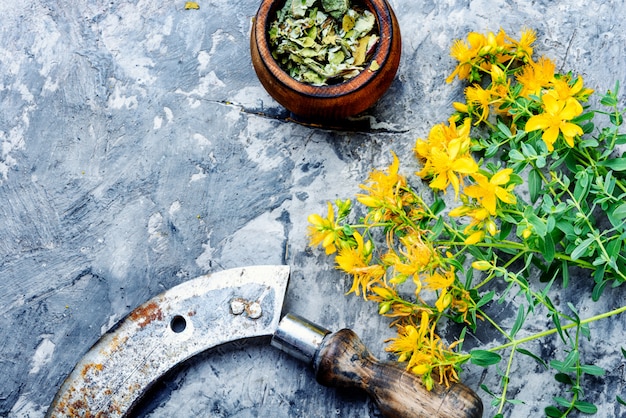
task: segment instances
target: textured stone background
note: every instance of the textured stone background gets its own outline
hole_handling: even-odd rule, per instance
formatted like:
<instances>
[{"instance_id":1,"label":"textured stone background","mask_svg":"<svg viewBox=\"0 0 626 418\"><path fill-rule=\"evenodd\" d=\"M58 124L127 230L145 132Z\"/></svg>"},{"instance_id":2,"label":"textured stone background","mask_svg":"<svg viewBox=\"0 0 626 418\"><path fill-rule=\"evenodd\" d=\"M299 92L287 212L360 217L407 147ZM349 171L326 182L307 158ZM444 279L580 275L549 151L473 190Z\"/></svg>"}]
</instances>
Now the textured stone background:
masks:
<instances>
[{"instance_id":1,"label":"textured stone background","mask_svg":"<svg viewBox=\"0 0 626 418\"><path fill-rule=\"evenodd\" d=\"M258 1L199 0L200 10L184 10L184 1L120 0L3 0L0 4L0 400L0 416L41 418L66 374L102 333L141 302L183 281L208 272L252 264L290 264L294 270L285 307L330 328L353 327L376 354L385 358L383 340L393 333L377 315L374 306L343 294L350 285L325 256L306 249L306 215L325 211L325 200L352 197L371 168L389 164L390 150L407 157L415 139L448 117L451 102L463 92L460 84L444 84L454 64L447 54L452 41L470 32L503 29L516 36L524 26L538 30L537 53L551 56L559 67L581 74L589 86L603 92L619 80L626 86L626 24L623 1L477 0L392 0L403 34L403 57L397 79L381 101L366 113L372 128L361 132L328 131L287 122L287 113L268 96L256 78L249 59L249 31ZM182 366L156 387L142 415L151 417L188 416L362 417L379 415L364 395L318 387L309 369L271 348L253 344L236 344L199 357ZM624 381L624 317L595 324L592 343L586 345L586 360L607 368L606 378L588 381L585 392L601 406L600 417L622 417L626 410L615 405L615 394L626 396ZM523 359L514 364L521 379L512 382L512 393L527 403L506 414L512 417L538 416L556 390L552 376ZM481 382L497 387L497 373L470 367L464 377L467 384L476 390ZM584 317L624 301L624 288L608 294L598 307L588 303L579 310ZM469 337L474 343L490 344L492 334ZM554 351L554 342L544 340L537 350ZM499 308L503 319L513 315L507 304ZM569 291L588 291L589 285L583 282ZM480 390L490 417L489 396Z\"/></svg>"}]
</instances>

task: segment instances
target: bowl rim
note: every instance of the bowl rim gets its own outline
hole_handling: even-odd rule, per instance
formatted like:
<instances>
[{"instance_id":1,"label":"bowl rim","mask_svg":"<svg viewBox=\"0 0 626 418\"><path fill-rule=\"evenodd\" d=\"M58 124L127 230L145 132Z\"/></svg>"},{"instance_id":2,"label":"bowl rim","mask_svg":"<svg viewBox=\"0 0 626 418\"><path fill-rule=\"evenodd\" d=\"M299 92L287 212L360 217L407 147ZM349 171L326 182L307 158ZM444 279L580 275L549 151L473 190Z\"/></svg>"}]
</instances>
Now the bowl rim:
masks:
<instances>
[{"instance_id":1,"label":"bowl rim","mask_svg":"<svg viewBox=\"0 0 626 418\"><path fill-rule=\"evenodd\" d=\"M256 23L253 28L260 56L266 67L272 74L278 82L287 88L305 95L317 97L335 97L349 94L364 87L373 80L386 64L391 53L392 45L392 39L394 35L393 18L393 12L386 0L358 0L374 14L378 29L379 41L374 52L367 65L358 75L340 83L321 86L317 86L299 81L291 77L278 63L271 54L271 49L267 35L269 27L279 7L282 7L286 0L263 0L255 17ZM374 60L379 64L379 68L373 72L368 65Z\"/></svg>"}]
</instances>

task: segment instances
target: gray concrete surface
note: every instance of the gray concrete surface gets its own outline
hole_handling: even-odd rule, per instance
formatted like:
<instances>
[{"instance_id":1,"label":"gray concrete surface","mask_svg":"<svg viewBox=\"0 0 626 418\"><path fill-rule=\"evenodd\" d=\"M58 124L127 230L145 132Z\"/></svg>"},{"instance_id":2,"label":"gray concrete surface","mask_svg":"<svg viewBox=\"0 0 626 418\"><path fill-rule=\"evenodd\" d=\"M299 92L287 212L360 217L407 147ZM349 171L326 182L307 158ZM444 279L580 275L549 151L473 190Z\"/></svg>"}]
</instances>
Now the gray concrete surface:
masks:
<instances>
[{"instance_id":1,"label":"gray concrete surface","mask_svg":"<svg viewBox=\"0 0 626 418\"><path fill-rule=\"evenodd\" d=\"M365 115L371 128L353 132L310 128L287 121L288 114L267 95L256 78L249 59L249 31L258 1L199 0L200 10L184 10L184 0L2 0L0 8L0 417L41 417L66 374L101 334L141 302L183 281L208 272L251 264L287 263L294 268L286 307L332 329L352 326L378 356L385 358L383 340L393 334L374 306L343 294L350 285L323 254L306 249L306 215L325 211L325 200L352 197L371 168L389 164L389 150L408 156L416 138L447 117L451 102L460 96L462 85L443 82L455 65L447 54L452 41L470 32L503 29L515 35L525 26L538 30L537 53L551 56L560 68L580 73L589 86L603 92L618 80L626 87L626 22L623 1L477 0L391 0L403 33L403 56L397 78L388 93ZM261 344L235 344L203 355L182 366L156 387L140 415L154 417L379 417L374 405L361 394L319 387L303 365ZM626 411L615 404L615 394L626 396L623 357L625 317L608 320L593 328L593 343L586 346L587 359L607 368L607 376L588 382L585 391L601 406L600 417L623 417ZM522 378L512 383L512 392L526 403L506 412L507 417L538 416L556 390L552 375L523 360L515 365ZM481 381L497 386L498 374L469 367L463 378L475 390ZM624 301L624 287L609 293L603 307ZM588 303L580 311L589 315L602 308ZM472 337L487 345L493 337L488 334ZM539 348L548 352L555 346L548 340ZM491 417L488 395L479 390ZM502 316L511 316L504 305Z\"/></svg>"}]
</instances>

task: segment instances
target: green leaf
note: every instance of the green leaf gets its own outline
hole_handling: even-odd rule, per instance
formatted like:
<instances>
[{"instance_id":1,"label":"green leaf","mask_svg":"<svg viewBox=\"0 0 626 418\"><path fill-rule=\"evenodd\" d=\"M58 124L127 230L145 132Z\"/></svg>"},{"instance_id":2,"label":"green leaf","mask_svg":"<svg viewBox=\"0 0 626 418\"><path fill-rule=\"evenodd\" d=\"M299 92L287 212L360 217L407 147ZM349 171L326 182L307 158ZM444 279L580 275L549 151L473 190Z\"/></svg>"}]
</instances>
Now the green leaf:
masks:
<instances>
[{"instance_id":1,"label":"green leaf","mask_svg":"<svg viewBox=\"0 0 626 418\"><path fill-rule=\"evenodd\" d=\"M486 149L485 153L485 157L488 158L495 156L500 149L500 144L496 143L491 143Z\"/></svg>"},{"instance_id":2,"label":"green leaf","mask_svg":"<svg viewBox=\"0 0 626 418\"><path fill-rule=\"evenodd\" d=\"M520 304L516 320L511 330L510 335L511 339L513 339L515 335L521 328L524 322L526 316L525 315L525 311L524 307Z\"/></svg>"},{"instance_id":3,"label":"green leaf","mask_svg":"<svg viewBox=\"0 0 626 418\"><path fill-rule=\"evenodd\" d=\"M602 368L594 365L583 365L582 364L581 369L584 373L595 376L604 376L605 372L606 371Z\"/></svg>"},{"instance_id":4,"label":"green leaf","mask_svg":"<svg viewBox=\"0 0 626 418\"><path fill-rule=\"evenodd\" d=\"M564 362L557 360L553 360L551 361L550 362L550 366L556 370L564 374L570 373L574 373L576 370L576 368L569 365L565 362Z\"/></svg>"},{"instance_id":5,"label":"green leaf","mask_svg":"<svg viewBox=\"0 0 626 418\"><path fill-rule=\"evenodd\" d=\"M542 168L546 166L547 164L545 156L541 155L540 154L537 158L535 163L538 168Z\"/></svg>"},{"instance_id":6,"label":"green leaf","mask_svg":"<svg viewBox=\"0 0 626 418\"><path fill-rule=\"evenodd\" d=\"M626 144L626 134L620 134L616 136L615 143L617 145L621 145Z\"/></svg>"},{"instance_id":7,"label":"green leaf","mask_svg":"<svg viewBox=\"0 0 626 418\"><path fill-rule=\"evenodd\" d=\"M518 162L525 161L525 157L524 156L521 152L516 149L511 149L513 150L509 151L509 158L511 161Z\"/></svg>"},{"instance_id":8,"label":"green leaf","mask_svg":"<svg viewBox=\"0 0 626 418\"><path fill-rule=\"evenodd\" d=\"M524 214L525 217L532 226L536 234L540 237L545 237L547 233L547 227L544 221L540 218L533 212L533 206L528 206Z\"/></svg>"},{"instance_id":9,"label":"green leaf","mask_svg":"<svg viewBox=\"0 0 626 418\"><path fill-rule=\"evenodd\" d=\"M608 107L613 107L617 105L618 103L616 98L614 97L609 93L606 94L608 95L603 96L600 101L601 104Z\"/></svg>"},{"instance_id":10,"label":"green leaf","mask_svg":"<svg viewBox=\"0 0 626 418\"><path fill-rule=\"evenodd\" d=\"M538 170L534 169L528 173L528 186L530 194L530 198L532 203L536 202L540 194L542 187L542 179Z\"/></svg>"},{"instance_id":11,"label":"green leaf","mask_svg":"<svg viewBox=\"0 0 626 418\"><path fill-rule=\"evenodd\" d=\"M589 402L581 401L577 401L574 403L574 407L581 412L587 414L595 414L598 410L596 406L593 404Z\"/></svg>"},{"instance_id":12,"label":"green leaf","mask_svg":"<svg viewBox=\"0 0 626 418\"><path fill-rule=\"evenodd\" d=\"M612 225L615 227L617 227L623 222L626 217L626 203L624 203L614 208L607 213Z\"/></svg>"},{"instance_id":13,"label":"green leaf","mask_svg":"<svg viewBox=\"0 0 626 418\"><path fill-rule=\"evenodd\" d=\"M434 240L443 232L444 226L444 218L440 216L441 217L438 217L437 221L431 230L431 234L429 238Z\"/></svg>"},{"instance_id":14,"label":"green leaf","mask_svg":"<svg viewBox=\"0 0 626 418\"><path fill-rule=\"evenodd\" d=\"M572 123L575 123L579 124L580 122L592 120L594 118L595 114L595 112L591 111L582 114L572 119Z\"/></svg>"},{"instance_id":15,"label":"green leaf","mask_svg":"<svg viewBox=\"0 0 626 418\"><path fill-rule=\"evenodd\" d=\"M495 295L495 291L491 289L491 291L481 297L481 298L476 304L476 309L477 309L492 301Z\"/></svg>"},{"instance_id":16,"label":"green leaf","mask_svg":"<svg viewBox=\"0 0 626 418\"><path fill-rule=\"evenodd\" d=\"M507 124L506 124L501 120L499 119L497 123L497 126L501 133L502 132L506 138L511 138L514 136L513 135L509 128Z\"/></svg>"},{"instance_id":17,"label":"green leaf","mask_svg":"<svg viewBox=\"0 0 626 418\"><path fill-rule=\"evenodd\" d=\"M589 249L590 244L594 241L594 237L590 237L581 242L577 246L572 252L570 256L573 260L577 260L586 253Z\"/></svg>"},{"instance_id":18,"label":"green leaf","mask_svg":"<svg viewBox=\"0 0 626 418\"><path fill-rule=\"evenodd\" d=\"M498 233L499 240L505 240L508 236L512 230L513 226L513 224L509 222L502 222L499 234Z\"/></svg>"},{"instance_id":19,"label":"green leaf","mask_svg":"<svg viewBox=\"0 0 626 418\"><path fill-rule=\"evenodd\" d=\"M565 337L560 321L559 316L555 314L550 315L559 335L564 343L567 343ZM546 297L545 301L549 303L549 307L553 310L555 310L555 309L549 298Z\"/></svg>"},{"instance_id":20,"label":"green leaf","mask_svg":"<svg viewBox=\"0 0 626 418\"><path fill-rule=\"evenodd\" d=\"M555 380L562 384L571 385L573 384L573 380L572 379L568 374L562 373L558 373L554 375L555 379Z\"/></svg>"},{"instance_id":21,"label":"green leaf","mask_svg":"<svg viewBox=\"0 0 626 418\"><path fill-rule=\"evenodd\" d=\"M485 384L481 384L480 387L483 390L491 396L494 397L496 397L495 393L488 388Z\"/></svg>"},{"instance_id":22,"label":"green leaf","mask_svg":"<svg viewBox=\"0 0 626 418\"><path fill-rule=\"evenodd\" d=\"M596 283L592 291L592 301L597 302L600 298L605 288L609 282L608 280L603 280L601 281Z\"/></svg>"},{"instance_id":23,"label":"green leaf","mask_svg":"<svg viewBox=\"0 0 626 418\"><path fill-rule=\"evenodd\" d=\"M554 259L556 250L555 249L555 245L551 234L546 234L544 238L539 241L540 245L540 249L544 258L547 263L551 263Z\"/></svg>"},{"instance_id":24,"label":"green leaf","mask_svg":"<svg viewBox=\"0 0 626 418\"><path fill-rule=\"evenodd\" d=\"M617 394L616 399L616 400L622 405L626 406L626 401L618 395Z\"/></svg>"},{"instance_id":25,"label":"green leaf","mask_svg":"<svg viewBox=\"0 0 626 418\"><path fill-rule=\"evenodd\" d=\"M538 363L542 366L547 369L549 367L548 366L543 359L529 351L525 349L521 348L517 347L519 348L516 348L516 351L524 355L528 356L532 358Z\"/></svg>"},{"instance_id":26,"label":"green leaf","mask_svg":"<svg viewBox=\"0 0 626 418\"><path fill-rule=\"evenodd\" d=\"M471 351L470 352L470 360L472 364L483 367L487 367L496 364L500 362L502 358L499 354L495 353L485 350L480 350L476 349Z\"/></svg>"},{"instance_id":27,"label":"green leaf","mask_svg":"<svg viewBox=\"0 0 626 418\"><path fill-rule=\"evenodd\" d=\"M618 126L622 125L623 121L623 117L622 117L621 113L612 113L609 115L609 119L612 124L616 126Z\"/></svg>"},{"instance_id":28,"label":"green leaf","mask_svg":"<svg viewBox=\"0 0 626 418\"><path fill-rule=\"evenodd\" d=\"M574 318L574 322L578 325L580 325L580 319L577 311L575 307L571 302L567 302L567 304L570 309L573 313Z\"/></svg>"},{"instance_id":29,"label":"green leaf","mask_svg":"<svg viewBox=\"0 0 626 418\"><path fill-rule=\"evenodd\" d=\"M608 159L604 161L600 161L596 163L598 164L596 165L605 167L611 169L615 171L625 171L626 169L626 160L625 156L620 158Z\"/></svg>"},{"instance_id":30,"label":"green leaf","mask_svg":"<svg viewBox=\"0 0 626 418\"><path fill-rule=\"evenodd\" d=\"M440 213L445 207L445 203L441 198L437 197L431 206L430 209L434 215L436 215Z\"/></svg>"},{"instance_id":31,"label":"green leaf","mask_svg":"<svg viewBox=\"0 0 626 418\"><path fill-rule=\"evenodd\" d=\"M589 174L586 170L582 170L584 171L579 171L576 175L576 182L573 194L576 201L581 202L586 198L589 192L591 184Z\"/></svg>"},{"instance_id":32,"label":"green leaf","mask_svg":"<svg viewBox=\"0 0 626 418\"><path fill-rule=\"evenodd\" d=\"M553 400L559 405L567 408L571 405L571 401L569 401L566 399L562 397L553 397Z\"/></svg>"},{"instance_id":33,"label":"green leaf","mask_svg":"<svg viewBox=\"0 0 626 418\"><path fill-rule=\"evenodd\" d=\"M521 143L522 151L522 152L525 156L530 157L532 158L538 156L537 152L533 146L528 143Z\"/></svg>"},{"instance_id":34,"label":"green leaf","mask_svg":"<svg viewBox=\"0 0 626 418\"><path fill-rule=\"evenodd\" d=\"M563 412L557 408L553 406L549 406L544 409L544 412L548 418L562 418L563 416Z\"/></svg>"}]
</instances>

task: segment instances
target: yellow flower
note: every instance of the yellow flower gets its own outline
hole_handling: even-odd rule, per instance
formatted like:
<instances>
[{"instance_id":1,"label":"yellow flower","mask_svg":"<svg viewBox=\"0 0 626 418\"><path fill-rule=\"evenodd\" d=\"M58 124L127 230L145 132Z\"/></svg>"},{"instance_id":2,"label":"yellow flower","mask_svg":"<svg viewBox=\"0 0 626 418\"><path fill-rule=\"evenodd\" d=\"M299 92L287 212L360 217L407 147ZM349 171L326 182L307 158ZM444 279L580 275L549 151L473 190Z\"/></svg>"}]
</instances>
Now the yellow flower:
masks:
<instances>
[{"instance_id":1,"label":"yellow flower","mask_svg":"<svg viewBox=\"0 0 626 418\"><path fill-rule=\"evenodd\" d=\"M489 179L485 176L479 173L474 173L470 176L474 179L475 184L467 186L463 191L466 195L477 200L478 204L485 208L491 215L496 215L497 204L498 200L510 204L516 203L516 197L511 192L514 185L505 186L510 180L510 176L514 170L511 169L503 169L496 173Z\"/></svg>"},{"instance_id":2,"label":"yellow flower","mask_svg":"<svg viewBox=\"0 0 626 418\"><path fill-rule=\"evenodd\" d=\"M308 216L308 221L311 225L308 226L308 234L310 239L309 246L315 246L321 244L326 251L327 255L336 252L337 248L336 246L340 238L341 228L335 221L334 214L334 210L331 202L328 202L328 213L326 219L317 214L312 214Z\"/></svg>"},{"instance_id":3,"label":"yellow flower","mask_svg":"<svg viewBox=\"0 0 626 418\"><path fill-rule=\"evenodd\" d=\"M536 31L529 29L525 29L522 33L520 37L520 41L516 41L512 39L507 37L508 40L512 41L515 51L515 57L522 60L528 60L532 58L533 52L532 44L536 41Z\"/></svg>"},{"instance_id":4,"label":"yellow flower","mask_svg":"<svg viewBox=\"0 0 626 418\"><path fill-rule=\"evenodd\" d=\"M450 55L458 61L459 63L451 75L445 80L449 84L457 75L460 80L468 79L475 59L479 54L486 42L485 36L478 33L472 32L468 34L467 43L461 40L457 40L452 44Z\"/></svg>"},{"instance_id":5,"label":"yellow flower","mask_svg":"<svg viewBox=\"0 0 626 418\"><path fill-rule=\"evenodd\" d=\"M372 245L370 241L364 242L363 237L356 230L353 235L356 245L340 249L336 258L337 268L353 276L353 283L351 288L348 293L354 292L358 296L362 290L363 296L366 300L367 292L372 284L381 280L385 272L383 266L376 264L370 265L372 254Z\"/></svg>"},{"instance_id":6,"label":"yellow flower","mask_svg":"<svg viewBox=\"0 0 626 418\"><path fill-rule=\"evenodd\" d=\"M539 96L544 88L548 87L554 79L555 71L555 65L549 58L541 57L538 62L531 62L525 66L521 72L517 75L517 80L523 87L520 95L527 98L532 95Z\"/></svg>"},{"instance_id":7,"label":"yellow flower","mask_svg":"<svg viewBox=\"0 0 626 418\"><path fill-rule=\"evenodd\" d=\"M384 264L393 268L395 275L390 279L390 283L396 285L404 282L411 276L416 286L415 292L416 296L420 293L422 286L420 275L431 268L431 264L435 261L435 251L432 246L424 242L418 233L413 232L399 239L403 248L398 253L392 250L385 254L382 259Z\"/></svg>"},{"instance_id":8,"label":"yellow flower","mask_svg":"<svg viewBox=\"0 0 626 418\"><path fill-rule=\"evenodd\" d=\"M473 109L481 110L480 114L475 124L476 126L481 122L486 121L489 115L490 106L492 101L492 94L490 90L486 90L482 87L477 84L476 85L466 88L465 92L466 98L468 103L471 104Z\"/></svg>"},{"instance_id":9,"label":"yellow flower","mask_svg":"<svg viewBox=\"0 0 626 418\"><path fill-rule=\"evenodd\" d=\"M430 320L429 316L426 312L422 312L419 327L412 325L399 326L398 333L398 338L391 338L392 343L386 348L386 351L394 352L399 355L398 361L403 362L408 360L407 369L414 373L422 375L430 372L434 365L434 356L428 352L430 347L429 335L430 331Z\"/></svg>"},{"instance_id":10,"label":"yellow flower","mask_svg":"<svg viewBox=\"0 0 626 418\"><path fill-rule=\"evenodd\" d=\"M455 279L454 268L442 274L436 272L425 279L426 287L430 290L439 291L439 296L435 304L435 306L439 312L443 312L448 307L452 301L452 297L449 293L449 288L454 282Z\"/></svg>"},{"instance_id":11,"label":"yellow flower","mask_svg":"<svg viewBox=\"0 0 626 418\"><path fill-rule=\"evenodd\" d=\"M406 184L406 178L398 173L399 169L399 160L393 152L393 161L385 172L377 170L373 170L364 184L359 187L368 193L356 195L358 201L364 205L372 209L368 215L368 219L374 222L391 219L394 210L401 210L408 202L405 200L410 198L409 194L402 191Z\"/></svg>"},{"instance_id":12,"label":"yellow flower","mask_svg":"<svg viewBox=\"0 0 626 418\"><path fill-rule=\"evenodd\" d=\"M542 100L544 107L544 113L533 116L527 121L525 128L528 132L541 129L543 130L542 138L551 153L554 149L554 144L561 132L565 141L570 147L574 147L574 137L582 135L583 131L581 127L569 121L584 112L582 106L575 98L569 98L565 100L560 100L550 92L542 95Z\"/></svg>"},{"instance_id":13,"label":"yellow flower","mask_svg":"<svg viewBox=\"0 0 626 418\"><path fill-rule=\"evenodd\" d=\"M578 77L574 83L570 83L569 77L562 77L552 81L552 89L553 87L555 97L560 100L566 100L569 98L573 98L584 101L588 99L589 95L593 93L592 89L583 88L583 77Z\"/></svg>"},{"instance_id":14,"label":"yellow flower","mask_svg":"<svg viewBox=\"0 0 626 418\"><path fill-rule=\"evenodd\" d=\"M431 178L430 187L435 190L444 190L451 184L457 197L463 178L467 175L478 171L478 165L469 153L471 141L469 134L471 127L471 119L467 118L459 128L451 119L448 127L441 123L432 127L427 142L419 138L414 149L418 158L424 161L423 169L415 174L424 178Z\"/></svg>"},{"instance_id":15,"label":"yellow flower","mask_svg":"<svg viewBox=\"0 0 626 418\"><path fill-rule=\"evenodd\" d=\"M431 321L431 317L426 311L422 311L419 317L419 326L412 323L398 325L398 334L396 338L390 339L391 343L385 350L397 354L399 362L407 362L406 369L414 373L422 376L422 380L427 390L432 390L434 383L432 374L435 369L440 383L449 386L450 382L455 382L459 380L455 368L457 363L463 360L450 350L457 344L452 344L446 348L435 331L436 321Z\"/></svg>"},{"instance_id":16,"label":"yellow flower","mask_svg":"<svg viewBox=\"0 0 626 418\"><path fill-rule=\"evenodd\" d=\"M406 249L402 253L408 263L396 266L401 273L409 275L418 274L428 267L434 254L434 249L430 246L424 243L418 234L413 234L400 238L400 241Z\"/></svg>"}]
</instances>

